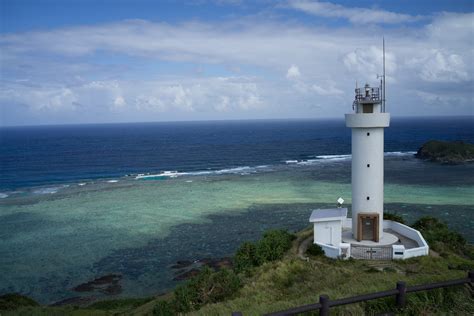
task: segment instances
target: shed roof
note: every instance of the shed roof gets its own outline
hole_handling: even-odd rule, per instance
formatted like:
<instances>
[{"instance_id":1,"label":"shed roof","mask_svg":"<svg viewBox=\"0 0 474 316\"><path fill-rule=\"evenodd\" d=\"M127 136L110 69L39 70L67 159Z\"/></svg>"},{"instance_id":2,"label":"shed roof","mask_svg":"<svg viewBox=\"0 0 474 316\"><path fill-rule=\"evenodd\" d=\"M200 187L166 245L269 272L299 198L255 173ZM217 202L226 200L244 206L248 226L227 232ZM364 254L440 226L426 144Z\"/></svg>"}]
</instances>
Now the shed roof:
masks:
<instances>
[{"instance_id":1,"label":"shed roof","mask_svg":"<svg viewBox=\"0 0 474 316\"><path fill-rule=\"evenodd\" d=\"M319 209L313 210L309 220L311 222L322 222L326 221L339 220L347 217L347 208L335 208L331 209Z\"/></svg>"}]
</instances>

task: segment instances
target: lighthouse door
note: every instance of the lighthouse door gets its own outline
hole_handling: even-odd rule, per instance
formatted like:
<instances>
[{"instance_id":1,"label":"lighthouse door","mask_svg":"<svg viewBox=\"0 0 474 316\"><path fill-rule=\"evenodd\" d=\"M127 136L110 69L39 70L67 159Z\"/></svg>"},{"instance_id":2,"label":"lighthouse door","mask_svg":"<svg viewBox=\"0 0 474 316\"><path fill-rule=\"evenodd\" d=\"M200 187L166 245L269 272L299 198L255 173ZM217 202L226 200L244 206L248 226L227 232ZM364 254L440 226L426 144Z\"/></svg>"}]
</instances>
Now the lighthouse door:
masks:
<instances>
[{"instance_id":1,"label":"lighthouse door","mask_svg":"<svg viewBox=\"0 0 474 316\"><path fill-rule=\"evenodd\" d=\"M364 214L358 213L358 228L357 235L359 241L364 240L368 240L378 242L379 237L378 230L378 214L368 213L362 213Z\"/></svg>"},{"instance_id":2,"label":"lighthouse door","mask_svg":"<svg viewBox=\"0 0 474 316\"><path fill-rule=\"evenodd\" d=\"M373 240L373 235L375 223L373 222L376 221L372 218L363 218L362 223L362 240Z\"/></svg>"}]
</instances>

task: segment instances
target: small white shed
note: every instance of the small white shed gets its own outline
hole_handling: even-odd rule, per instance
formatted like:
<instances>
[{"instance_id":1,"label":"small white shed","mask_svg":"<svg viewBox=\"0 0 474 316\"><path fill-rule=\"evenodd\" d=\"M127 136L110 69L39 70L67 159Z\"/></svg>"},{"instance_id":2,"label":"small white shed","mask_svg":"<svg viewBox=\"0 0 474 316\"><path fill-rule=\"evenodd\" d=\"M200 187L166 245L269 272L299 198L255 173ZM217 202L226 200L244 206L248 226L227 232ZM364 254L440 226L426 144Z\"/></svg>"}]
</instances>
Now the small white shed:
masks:
<instances>
[{"instance_id":1,"label":"small white shed","mask_svg":"<svg viewBox=\"0 0 474 316\"><path fill-rule=\"evenodd\" d=\"M325 244L334 246L339 247L342 240L342 232L343 222L347 216L347 208L335 208L333 209L319 209L313 210L311 215L309 221L314 224L314 243Z\"/></svg>"}]
</instances>

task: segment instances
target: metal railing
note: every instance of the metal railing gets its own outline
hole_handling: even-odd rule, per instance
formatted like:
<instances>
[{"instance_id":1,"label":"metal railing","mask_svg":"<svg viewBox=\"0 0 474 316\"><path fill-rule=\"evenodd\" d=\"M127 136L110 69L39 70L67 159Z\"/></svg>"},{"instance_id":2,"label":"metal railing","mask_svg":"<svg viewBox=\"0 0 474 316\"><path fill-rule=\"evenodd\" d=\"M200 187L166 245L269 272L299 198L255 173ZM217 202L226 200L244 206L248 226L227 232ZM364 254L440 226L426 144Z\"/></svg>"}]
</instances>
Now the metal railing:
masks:
<instances>
[{"instance_id":1,"label":"metal railing","mask_svg":"<svg viewBox=\"0 0 474 316\"><path fill-rule=\"evenodd\" d=\"M377 101L381 101L381 99L380 88L376 87L369 87L369 90L366 91L366 88L356 88L355 91L355 100L357 101L368 100Z\"/></svg>"},{"instance_id":2,"label":"metal railing","mask_svg":"<svg viewBox=\"0 0 474 316\"><path fill-rule=\"evenodd\" d=\"M406 294L409 293L448 287L452 286L468 284L473 285L474 281L474 271L469 271L467 278L451 280L440 282L407 287L405 282L401 281L397 282L395 289L373 293L366 294L352 297L334 300L330 300L328 295L319 295L319 302L317 303L305 305L277 312L266 314L266 316L277 316L296 315L302 313L314 311L319 311L319 316L325 316L329 315L330 308L333 307L362 302L377 299L393 296L396 296L396 307L403 308L406 306ZM242 316L242 312L233 312L231 316Z\"/></svg>"},{"instance_id":3,"label":"metal railing","mask_svg":"<svg viewBox=\"0 0 474 316\"><path fill-rule=\"evenodd\" d=\"M366 100L379 101L381 100L380 95L380 88L375 88L369 87L369 90L366 90L366 88L359 88L355 89L355 100L359 101Z\"/></svg>"},{"instance_id":4,"label":"metal railing","mask_svg":"<svg viewBox=\"0 0 474 316\"><path fill-rule=\"evenodd\" d=\"M356 259L375 260L393 260L393 250L391 246L389 248L388 246L372 247L355 245L351 245L351 257Z\"/></svg>"}]
</instances>

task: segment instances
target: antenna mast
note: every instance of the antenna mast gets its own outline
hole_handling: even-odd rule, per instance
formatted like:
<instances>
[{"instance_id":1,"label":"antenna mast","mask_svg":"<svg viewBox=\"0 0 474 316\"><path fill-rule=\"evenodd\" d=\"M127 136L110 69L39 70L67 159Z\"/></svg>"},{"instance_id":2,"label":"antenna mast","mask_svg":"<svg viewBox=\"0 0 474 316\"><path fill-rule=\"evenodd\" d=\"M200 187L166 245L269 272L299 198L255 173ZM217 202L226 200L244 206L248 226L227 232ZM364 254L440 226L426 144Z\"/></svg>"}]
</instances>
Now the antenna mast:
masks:
<instances>
[{"instance_id":1,"label":"antenna mast","mask_svg":"<svg viewBox=\"0 0 474 316\"><path fill-rule=\"evenodd\" d=\"M382 90L383 96L382 102L383 106L383 112L385 112L385 103L386 99L385 94L385 60L385 45L384 36L383 38L383 88L382 86L383 92Z\"/></svg>"}]
</instances>

